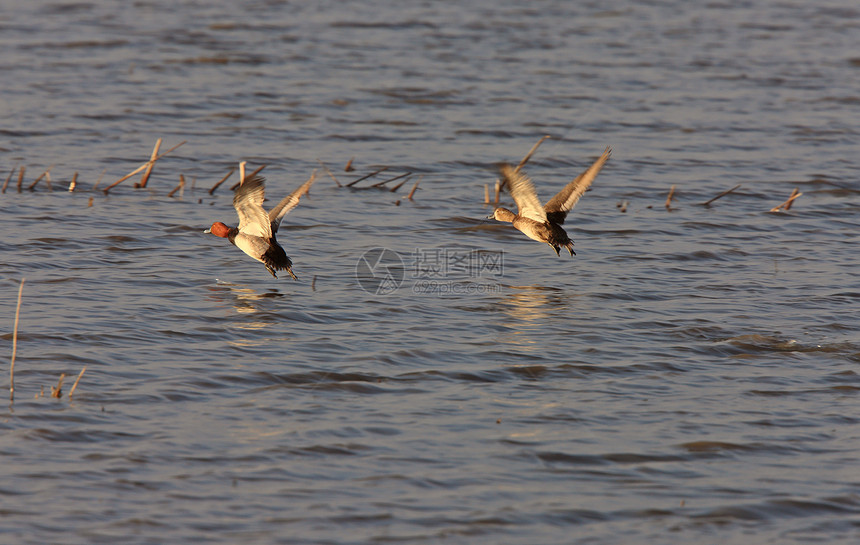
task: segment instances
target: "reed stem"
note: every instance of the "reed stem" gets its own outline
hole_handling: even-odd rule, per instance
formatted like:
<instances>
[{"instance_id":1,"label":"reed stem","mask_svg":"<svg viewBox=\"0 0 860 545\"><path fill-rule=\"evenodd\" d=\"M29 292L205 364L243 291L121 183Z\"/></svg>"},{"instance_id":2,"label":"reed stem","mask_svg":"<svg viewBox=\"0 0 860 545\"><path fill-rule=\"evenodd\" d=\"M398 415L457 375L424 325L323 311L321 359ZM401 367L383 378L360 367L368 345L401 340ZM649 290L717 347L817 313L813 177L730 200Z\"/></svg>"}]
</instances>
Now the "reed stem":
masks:
<instances>
[{"instance_id":1,"label":"reed stem","mask_svg":"<svg viewBox=\"0 0 860 545\"><path fill-rule=\"evenodd\" d=\"M551 137L548 135L543 135L537 143L533 145L533 146L523 159L520 162L514 170L514 172L518 172L531 158L538 148L545 140Z\"/></svg>"},{"instance_id":2,"label":"reed stem","mask_svg":"<svg viewBox=\"0 0 860 545\"><path fill-rule=\"evenodd\" d=\"M338 187L343 187L342 185L334 175L330 169L319 159L316 160L320 164L330 177L331 177Z\"/></svg>"},{"instance_id":3,"label":"reed stem","mask_svg":"<svg viewBox=\"0 0 860 545\"><path fill-rule=\"evenodd\" d=\"M376 175L388 169L388 166L385 166L377 170L355 180L347 184L346 183L346 187L351 187L357 183L364 180Z\"/></svg>"},{"instance_id":4,"label":"reed stem","mask_svg":"<svg viewBox=\"0 0 860 545\"><path fill-rule=\"evenodd\" d=\"M14 401L14 369L17 350L17 337L20 311L22 299L22 295L25 279L22 278L19 288L13 331L13 339L10 372L10 401Z\"/></svg>"},{"instance_id":5,"label":"reed stem","mask_svg":"<svg viewBox=\"0 0 860 545\"><path fill-rule=\"evenodd\" d=\"M706 202L702 203L703 206L709 206L713 202L722 197L731 193L737 189L741 187L742 184L737 184L737 185L719 194Z\"/></svg>"},{"instance_id":6,"label":"reed stem","mask_svg":"<svg viewBox=\"0 0 860 545\"><path fill-rule=\"evenodd\" d=\"M141 188L145 188L154 166L156 160L158 156L158 152L162 142L162 138L158 138L151 154L150 160L148 164L149 165L142 176L138 186Z\"/></svg>"},{"instance_id":7,"label":"reed stem","mask_svg":"<svg viewBox=\"0 0 860 545\"><path fill-rule=\"evenodd\" d=\"M88 367L84 366L77 377L71 389L70 390L68 395L70 399L71 399L75 391L82 376Z\"/></svg>"},{"instance_id":8,"label":"reed stem","mask_svg":"<svg viewBox=\"0 0 860 545\"><path fill-rule=\"evenodd\" d=\"M149 165L162 158L187 142L188 141L183 141L172 148L141 165L136 169L118 180L103 190L104 194L108 194L110 189L147 168Z\"/></svg>"},{"instance_id":9,"label":"reed stem","mask_svg":"<svg viewBox=\"0 0 860 545\"><path fill-rule=\"evenodd\" d=\"M420 178L419 176L419 180L417 180L410 192L407 198L411 201L413 200L413 196L417 189L420 182Z\"/></svg>"},{"instance_id":10,"label":"reed stem","mask_svg":"<svg viewBox=\"0 0 860 545\"><path fill-rule=\"evenodd\" d=\"M210 196L214 194L214 191L230 177L236 169L236 167L231 167L228 173L212 187L209 191Z\"/></svg>"},{"instance_id":11,"label":"reed stem","mask_svg":"<svg viewBox=\"0 0 860 545\"><path fill-rule=\"evenodd\" d=\"M671 204L675 190L676 185L672 185L669 193L665 203L665 208L668 210L672 209L671 208Z\"/></svg>"}]
</instances>

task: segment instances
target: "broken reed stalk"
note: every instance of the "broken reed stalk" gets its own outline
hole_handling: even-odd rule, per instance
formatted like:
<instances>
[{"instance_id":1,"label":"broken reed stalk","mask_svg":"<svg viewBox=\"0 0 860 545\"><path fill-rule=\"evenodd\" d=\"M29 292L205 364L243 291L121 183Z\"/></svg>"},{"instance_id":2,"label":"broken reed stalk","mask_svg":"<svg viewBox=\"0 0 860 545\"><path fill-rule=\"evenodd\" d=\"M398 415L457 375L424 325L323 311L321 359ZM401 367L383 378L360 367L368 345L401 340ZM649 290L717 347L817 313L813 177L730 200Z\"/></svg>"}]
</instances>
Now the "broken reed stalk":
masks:
<instances>
[{"instance_id":1,"label":"broken reed stalk","mask_svg":"<svg viewBox=\"0 0 860 545\"><path fill-rule=\"evenodd\" d=\"M179 174L179 183L174 189L169 192L167 196L172 198L176 191L183 189L185 185L185 179L183 174Z\"/></svg>"},{"instance_id":2,"label":"broken reed stalk","mask_svg":"<svg viewBox=\"0 0 860 545\"><path fill-rule=\"evenodd\" d=\"M485 182L484 187L484 204L489 204L489 186Z\"/></svg>"},{"instance_id":3,"label":"broken reed stalk","mask_svg":"<svg viewBox=\"0 0 860 545\"><path fill-rule=\"evenodd\" d=\"M209 191L210 196L214 194L214 191L230 177L236 169L236 167L231 167L228 173L220 180L214 185L212 187Z\"/></svg>"},{"instance_id":4,"label":"broken reed stalk","mask_svg":"<svg viewBox=\"0 0 860 545\"><path fill-rule=\"evenodd\" d=\"M156 160L158 156L158 152L162 142L162 138L158 138L152 152L148 166L143 174L139 183L136 187L145 188L154 166Z\"/></svg>"},{"instance_id":5,"label":"broken reed stalk","mask_svg":"<svg viewBox=\"0 0 860 545\"><path fill-rule=\"evenodd\" d=\"M314 275L312 279L311 287L312 291L315 291L315 284L317 279L317 275Z\"/></svg>"},{"instance_id":6,"label":"broken reed stalk","mask_svg":"<svg viewBox=\"0 0 860 545\"><path fill-rule=\"evenodd\" d=\"M22 185L26 167L22 166L21 165L19 172L19 174L16 187L19 194L22 190Z\"/></svg>"},{"instance_id":7,"label":"broken reed stalk","mask_svg":"<svg viewBox=\"0 0 860 545\"><path fill-rule=\"evenodd\" d=\"M371 187L378 187L392 181L409 176L413 173L411 172L406 172L406 173L378 182L377 183L372 185Z\"/></svg>"},{"instance_id":8,"label":"broken reed stalk","mask_svg":"<svg viewBox=\"0 0 860 545\"><path fill-rule=\"evenodd\" d=\"M795 199L799 196L799 192L798 188L794 188L789 198L786 202L784 208L785 211L788 211L791 207L793 203L794 199Z\"/></svg>"},{"instance_id":9,"label":"broken reed stalk","mask_svg":"<svg viewBox=\"0 0 860 545\"><path fill-rule=\"evenodd\" d=\"M28 188L29 191L34 191L35 186L44 178L48 175L48 180L46 180L46 183L49 183L49 171L56 165L52 165L39 176L34 181Z\"/></svg>"},{"instance_id":10,"label":"broken reed stalk","mask_svg":"<svg viewBox=\"0 0 860 545\"><path fill-rule=\"evenodd\" d=\"M402 181L398 184L392 187L389 191L391 192L395 192L406 183L409 179L408 177Z\"/></svg>"},{"instance_id":11,"label":"broken reed stalk","mask_svg":"<svg viewBox=\"0 0 860 545\"><path fill-rule=\"evenodd\" d=\"M548 135L544 135L530 150L526 155L520 162L514 170L514 172L518 172L530 159L539 147L545 140L551 137Z\"/></svg>"},{"instance_id":12,"label":"broken reed stalk","mask_svg":"<svg viewBox=\"0 0 860 545\"><path fill-rule=\"evenodd\" d=\"M353 161L355 157L351 157L348 161L344 168L345 173L346 172L351 172L355 170L352 166Z\"/></svg>"},{"instance_id":13,"label":"broken reed stalk","mask_svg":"<svg viewBox=\"0 0 860 545\"><path fill-rule=\"evenodd\" d=\"M66 374L62 372L56 387L51 386L51 396L58 399L62 396L62 387Z\"/></svg>"},{"instance_id":14,"label":"broken reed stalk","mask_svg":"<svg viewBox=\"0 0 860 545\"><path fill-rule=\"evenodd\" d=\"M82 376L86 370L86 366L84 366L77 377L72 387L69 392L68 397L71 399L73 395Z\"/></svg>"},{"instance_id":15,"label":"broken reed stalk","mask_svg":"<svg viewBox=\"0 0 860 545\"><path fill-rule=\"evenodd\" d=\"M419 180L416 181L407 198L411 201L413 200L413 196L417 189L420 182L420 178L419 176Z\"/></svg>"},{"instance_id":16,"label":"broken reed stalk","mask_svg":"<svg viewBox=\"0 0 860 545\"><path fill-rule=\"evenodd\" d=\"M789 199L781 204L771 209L770 212L779 212L781 208L785 211L789 210L794 201L798 198L804 194L800 192L795 188L791 195Z\"/></svg>"},{"instance_id":17,"label":"broken reed stalk","mask_svg":"<svg viewBox=\"0 0 860 545\"><path fill-rule=\"evenodd\" d=\"M737 185L728 190L724 191L706 202L702 203L703 206L709 206L713 202L722 197L731 193L737 189L741 187L742 184L737 184Z\"/></svg>"},{"instance_id":18,"label":"broken reed stalk","mask_svg":"<svg viewBox=\"0 0 860 545\"><path fill-rule=\"evenodd\" d=\"M346 187L351 187L357 183L364 180L376 175L388 169L388 166L385 166L377 170L355 180L347 184L346 183Z\"/></svg>"},{"instance_id":19,"label":"broken reed stalk","mask_svg":"<svg viewBox=\"0 0 860 545\"><path fill-rule=\"evenodd\" d=\"M495 185L494 204L499 204L500 198L501 182L498 178L497 180L496 178Z\"/></svg>"},{"instance_id":20,"label":"broken reed stalk","mask_svg":"<svg viewBox=\"0 0 860 545\"><path fill-rule=\"evenodd\" d=\"M665 203L665 208L668 210L672 209L671 208L671 204L675 190L676 185L672 185L669 193Z\"/></svg>"},{"instance_id":21,"label":"broken reed stalk","mask_svg":"<svg viewBox=\"0 0 860 545\"><path fill-rule=\"evenodd\" d=\"M343 187L342 185L334 175L330 169L319 159L317 159L317 161L322 167L326 172L333 180L337 185L339 187Z\"/></svg>"},{"instance_id":22,"label":"broken reed stalk","mask_svg":"<svg viewBox=\"0 0 860 545\"><path fill-rule=\"evenodd\" d=\"M72 193L75 189L77 181L78 173L79 172L75 172L69 186L68 191Z\"/></svg>"},{"instance_id":23,"label":"broken reed stalk","mask_svg":"<svg viewBox=\"0 0 860 545\"><path fill-rule=\"evenodd\" d=\"M22 278L19 288L13 331L13 339L10 372L10 401L14 401L14 368L17 349L17 337L20 309L21 305L23 288L25 280L26 279Z\"/></svg>"},{"instance_id":24,"label":"broken reed stalk","mask_svg":"<svg viewBox=\"0 0 860 545\"><path fill-rule=\"evenodd\" d=\"M152 163L162 158L187 142L184 140L172 148L141 165L136 169L130 173L121 178L103 190L104 194L108 194L109 190L117 185L122 182L135 175L148 167Z\"/></svg>"},{"instance_id":25,"label":"broken reed stalk","mask_svg":"<svg viewBox=\"0 0 860 545\"><path fill-rule=\"evenodd\" d=\"M260 166L249 174L242 176L244 172L244 161L240 165L240 181L231 186L231 191L235 191L246 179L251 179L266 167L266 165L262 165Z\"/></svg>"},{"instance_id":26,"label":"broken reed stalk","mask_svg":"<svg viewBox=\"0 0 860 545\"><path fill-rule=\"evenodd\" d=\"M17 165L12 168L12 169L6 179L2 187L2 191L1 189L0 192L5 193L10 180L15 171L17 167Z\"/></svg>"},{"instance_id":27,"label":"broken reed stalk","mask_svg":"<svg viewBox=\"0 0 860 545\"><path fill-rule=\"evenodd\" d=\"M101 181L103 177L106 172L106 166L101 173L95 184L93 188L93 190L97 189L97 188Z\"/></svg>"}]
</instances>

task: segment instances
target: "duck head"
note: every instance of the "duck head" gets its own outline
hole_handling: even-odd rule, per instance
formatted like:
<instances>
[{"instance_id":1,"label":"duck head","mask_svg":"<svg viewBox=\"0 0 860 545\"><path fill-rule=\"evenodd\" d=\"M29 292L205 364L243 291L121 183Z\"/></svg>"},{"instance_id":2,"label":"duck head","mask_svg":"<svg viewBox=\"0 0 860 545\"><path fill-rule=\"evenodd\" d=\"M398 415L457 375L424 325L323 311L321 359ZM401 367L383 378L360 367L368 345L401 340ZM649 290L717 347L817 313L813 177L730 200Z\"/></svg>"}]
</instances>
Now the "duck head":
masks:
<instances>
[{"instance_id":1,"label":"duck head","mask_svg":"<svg viewBox=\"0 0 860 545\"><path fill-rule=\"evenodd\" d=\"M511 222L515 219L515 214L509 210L505 208L500 207L495 209L493 214L487 217L487 219L494 219L498 221Z\"/></svg>"},{"instance_id":2,"label":"duck head","mask_svg":"<svg viewBox=\"0 0 860 545\"><path fill-rule=\"evenodd\" d=\"M210 233L217 236L224 238L228 237L228 234L230 230L228 226L221 222L214 222L210 228L205 230L204 233Z\"/></svg>"}]
</instances>

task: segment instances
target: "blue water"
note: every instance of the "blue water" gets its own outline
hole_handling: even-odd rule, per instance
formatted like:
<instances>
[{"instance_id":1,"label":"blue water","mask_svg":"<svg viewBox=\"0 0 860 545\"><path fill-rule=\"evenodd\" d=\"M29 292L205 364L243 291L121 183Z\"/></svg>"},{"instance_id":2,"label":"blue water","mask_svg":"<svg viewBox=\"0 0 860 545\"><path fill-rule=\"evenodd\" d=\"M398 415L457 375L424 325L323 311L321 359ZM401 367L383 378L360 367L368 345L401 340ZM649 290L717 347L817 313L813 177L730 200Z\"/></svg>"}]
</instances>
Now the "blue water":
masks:
<instances>
[{"instance_id":1,"label":"blue water","mask_svg":"<svg viewBox=\"0 0 860 545\"><path fill-rule=\"evenodd\" d=\"M18 286L25 280L17 342L14 401L5 406L0 431L0 543L855 543L860 536L858 296L858 98L860 9L848 1L819 4L755 1L740 4L664 2L510 3L260 2L66 2L0 3L0 183L10 180L0 199L0 361L9 362ZM499 162L518 162L543 135L550 135L524 169L545 201L611 145L613 156L565 223L578 255L568 258L487 217ZM202 233L215 220L235 225L230 178L210 194L211 187L241 161L264 170L271 205L317 171L318 180L278 232L300 280L278 279L224 240ZM135 188L139 175L101 191L148 159L158 137L163 151L187 141L157 163L146 188ZM770 212L796 189L803 193L788 211ZM340 187L384 167L389 169L349 188ZM742 187L706 206L701 204L739 183ZM63 397L50 397L63 372Z\"/></svg>"}]
</instances>

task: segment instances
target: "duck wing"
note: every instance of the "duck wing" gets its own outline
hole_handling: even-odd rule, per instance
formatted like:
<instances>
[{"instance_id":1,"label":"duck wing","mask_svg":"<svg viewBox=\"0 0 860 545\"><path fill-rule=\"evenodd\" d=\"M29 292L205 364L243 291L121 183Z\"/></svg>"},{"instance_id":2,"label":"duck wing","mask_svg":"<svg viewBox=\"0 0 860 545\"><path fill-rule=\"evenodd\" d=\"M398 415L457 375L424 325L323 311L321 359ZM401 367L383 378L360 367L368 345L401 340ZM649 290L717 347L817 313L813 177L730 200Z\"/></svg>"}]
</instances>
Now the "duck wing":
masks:
<instances>
[{"instance_id":1,"label":"duck wing","mask_svg":"<svg viewBox=\"0 0 860 545\"><path fill-rule=\"evenodd\" d=\"M611 148L607 147L601 156L585 171L565 186L561 191L548 201L545 207L545 211L548 218L551 222L558 224L563 224L568 213L575 205L594 180L604 165L610 157L611 152Z\"/></svg>"},{"instance_id":2,"label":"duck wing","mask_svg":"<svg viewBox=\"0 0 860 545\"><path fill-rule=\"evenodd\" d=\"M271 227L272 232L277 232L282 218L299 204L300 197L308 192L316 177L316 171L314 171L309 179L297 189L283 199L268 213L268 217Z\"/></svg>"},{"instance_id":3,"label":"duck wing","mask_svg":"<svg viewBox=\"0 0 860 545\"><path fill-rule=\"evenodd\" d=\"M265 179L258 175L246 180L235 191L233 203L239 217L239 223L238 228L239 232L247 235L261 237L267 239L272 235L269 219L262 205L265 197Z\"/></svg>"},{"instance_id":4,"label":"duck wing","mask_svg":"<svg viewBox=\"0 0 860 545\"><path fill-rule=\"evenodd\" d=\"M528 218L541 223L547 221L547 215L536 193L531 180L520 171L507 164L501 164L500 171L503 182L508 189L518 208L518 215Z\"/></svg>"}]
</instances>

